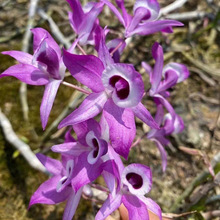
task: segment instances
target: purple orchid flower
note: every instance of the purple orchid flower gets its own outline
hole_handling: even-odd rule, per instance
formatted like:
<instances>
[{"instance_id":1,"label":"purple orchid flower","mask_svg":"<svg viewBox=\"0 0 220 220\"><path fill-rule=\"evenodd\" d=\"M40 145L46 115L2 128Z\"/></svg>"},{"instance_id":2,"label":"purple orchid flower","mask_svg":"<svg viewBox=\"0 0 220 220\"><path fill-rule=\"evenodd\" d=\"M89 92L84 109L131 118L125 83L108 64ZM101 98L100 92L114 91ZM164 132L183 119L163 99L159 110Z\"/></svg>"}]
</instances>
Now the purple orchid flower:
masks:
<instances>
[{"instance_id":1,"label":"purple orchid flower","mask_svg":"<svg viewBox=\"0 0 220 220\"><path fill-rule=\"evenodd\" d=\"M150 168L146 166L139 164L131 164L126 167L120 171L116 169L115 176L119 185L115 195L110 194L105 202L97 214L95 218L97 220L103 220L119 207L123 203L126 208L127 208L130 220L134 220L139 219L148 220L149 218L148 210L154 213L162 220L162 215L161 210L157 203L150 199L143 196L151 190L152 180L152 176ZM108 178L107 181L108 183Z\"/></svg>"},{"instance_id":2,"label":"purple orchid flower","mask_svg":"<svg viewBox=\"0 0 220 220\"><path fill-rule=\"evenodd\" d=\"M155 65L153 70L147 63L143 62L142 61L142 65L150 77L151 87L149 94L154 100L157 106L157 113L155 117L155 121L160 125L164 124L163 125L160 130L153 129L148 133L147 138L155 142L161 154L162 160L162 166L164 172L167 164L167 156L163 146L166 146L170 142L164 137L171 134L178 133L184 129L184 125L183 121L180 116L178 116L172 106L167 100L166 98L170 96L169 92L167 90L172 87L178 83L183 81L189 77L189 72L186 66L182 64L176 63L170 63L163 67L163 49L157 42L153 44L152 51L153 57L155 60ZM163 106L165 107L169 113L164 116Z\"/></svg>"},{"instance_id":3,"label":"purple orchid flower","mask_svg":"<svg viewBox=\"0 0 220 220\"><path fill-rule=\"evenodd\" d=\"M176 114L173 108L166 98L170 95L168 91L167 90L172 87L178 83L183 81L189 77L189 72L186 66L182 64L176 63L170 63L163 67L163 50L161 46L156 42L153 46L152 49L152 53L153 57L155 60L155 65L153 71L150 66L144 62L142 62L142 65L150 76L151 88L149 92L149 95L162 104L168 111L171 115L174 124ZM161 79L164 78L163 80Z\"/></svg>"},{"instance_id":4,"label":"purple orchid flower","mask_svg":"<svg viewBox=\"0 0 220 220\"><path fill-rule=\"evenodd\" d=\"M94 117L102 112L108 124L111 143L116 152L126 158L128 157L130 147L134 139L136 131L134 115L141 119L145 123L154 128L159 128L150 113L141 102L144 92L144 85L140 74L136 71L132 65L128 64L115 63L110 55L109 51L105 44L104 38L103 36L99 48L99 58L92 55L75 55L64 51L64 63L74 78L92 90L92 93L85 98L80 107L68 116L60 123L59 128L70 125L76 124Z\"/></svg>"},{"instance_id":5,"label":"purple orchid flower","mask_svg":"<svg viewBox=\"0 0 220 220\"><path fill-rule=\"evenodd\" d=\"M56 204L68 200L64 211L63 220L71 220L75 212L81 197L82 187L79 191L75 192L71 186L71 182L74 168L74 161L67 157L61 157L63 158L62 162L58 161L59 160L52 159L41 154L36 155L40 161L53 176L48 180L42 184L40 186L35 192L32 196L30 202L29 207L33 205L38 203L47 204Z\"/></svg>"},{"instance_id":6,"label":"purple orchid flower","mask_svg":"<svg viewBox=\"0 0 220 220\"><path fill-rule=\"evenodd\" d=\"M184 128L184 123L181 117L175 113L175 118L169 113L168 112L165 116L164 113L164 109L163 111L164 106L161 104L159 100L156 101L157 105L157 112L155 117L155 121L161 126L160 130L152 129L148 132L147 137L149 139L155 142L157 147L160 152L162 160L162 165L163 173L166 169L167 163L167 155L165 150L164 147L168 145L171 142L165 137L172 134L176 134L182 132Z\"/></svg>"},{"instance_id":7,"label":"purple orchid flower","mask_svg":"<svg viewBox=\"0 0 220 220\"><path fill-rule=\"evenodd\" d=\"M56 152L76 158L80 156L81 154L86 152L87 154L87 162L92 165L96 163L101 157L107 153L108 149L108 144L101 136L101 128L98 122L93 119L89 119L89 120L72 126L78 138L78 142L73 139L71 141L69 136L70 136L68 131L68 139L69 141L64 143L64 144L55 145L52 147L52 151Z\"/></svg>"},{"instance_id":8,"label":"purple orchid flower","mask_svg":"<svg viewBox=\"0 0 220 220\"><path fill-rule=\"evenodd\" d=\"M133 8L133 16L127 13L127 12L124 5L124 0L116 0L116 3L122 12L122 15L119 11L110 1L106 0L100 0L103 2L110 8L117 17L120 22L122 23L125 28L125 36L126 38L130 37L135 34L142 35L147 35L155 33L159 31L165 32L168 33L172 33L172 27L175 26L183 26L183 24L177 21L171 20L160 20L158 21L157 19L159 15L159 9L160 11L159 3L155 0L136 0L136 1Z\"/></svg>"},{"instance_id":9,"label":"purple orchid flower","mask_svg":"<svg viewBox=\"0 0 220 220\"><path fill-rule=\"evenodd\" d=\"M70 23L73 29L78 35L79 43L83 45L87 43L94 44L93 36L94 32L94 31L99 24L97 17L100 13L102 11L103 7L104 4L100 2L101 3L90 2L86 4L83 8L79 0L67 0L73 12L69 12L69 17Z\"/></svg>"},{"instance_id":10,"label":"purple orchid flower","mask_svg":"<svg viewBox=\"0 0 220 220\"><path fill-rule=\"evenodd\" d=\"M169 97L169 92L166 91L178 83L179 83L183 81L189 77L189 72L186 66L182 64L176 63L173 62L168 64L163 67L164 62L163 55L163 50L160 44L156 42L155 42L152 48L152 53L153 57L155 60L155 65L153 71L150 66L144 62L142 62L142 66L144 67L146 71L149 75L150 76L151 88L149 92L150 96L154 97L156 95L160 95L165 97ZM161 79L164 78L163 80Z\"/></svg>"},{"instance_id":11,"label":"purple orchid flower","mask_svg":"<svg viewBox=\"0 0 220 220\"><path fill-rule=\"evenodd\" d=\"M34 28L32 30L34 37L34 55L19 51L6 51L1 53L4 54L9 55L17 60L20 63L12 66L3 72L0 77L11 76L15 77L21 81L30 85L34 85L38 86L45 85L45 89L40 109L41 120L43 129L46 127L51 109L59 87L64 77L65 71L65 67L62 60L61 51L58 45L47 31L41 28Z\"/></svg>"}]
</instances>

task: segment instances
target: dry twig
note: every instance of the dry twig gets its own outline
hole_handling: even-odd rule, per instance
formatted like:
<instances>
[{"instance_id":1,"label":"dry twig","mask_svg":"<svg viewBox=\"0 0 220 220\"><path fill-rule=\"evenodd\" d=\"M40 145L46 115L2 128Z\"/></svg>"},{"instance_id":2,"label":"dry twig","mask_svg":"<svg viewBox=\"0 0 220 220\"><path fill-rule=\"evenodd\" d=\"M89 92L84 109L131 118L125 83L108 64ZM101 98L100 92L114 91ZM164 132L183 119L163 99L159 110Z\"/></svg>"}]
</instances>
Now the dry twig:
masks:
<instances>
[{"instance_id":1,"label":"dry twig","mask_svg":"<svg viewBox=\"0 0 220 220\"><path fill-rule=\"evenodd\" d=\"M18 138L13 129L9 121L5 115L0 111L0 126L1 126L6 139L6 140L20 152L29 164L33 168L45 173L47 173L46 169L45 168L38 159L35 155L31 150L29 146Z\"/></svg>"},{"instance_id":2,"label":"dry twig","mask_svg":"<svg viewBox=\"0 0 220 220\"><path fill-rule=\"evenodd\" d=\"M29 18L27 24L26 29L23 40L22 45L22 51L27 52L28 52L29 48L29 44L31 36L31 31L29 30L33 27L34 21L34 17L36 12L37 6L39 0L31 0L29 10ZM22 82L20 88L20 96L23 113L23 116L26 121L28 121L28 110L29 112L27 97L27 86L26 84Z\"/></svg>"}]
</instances>

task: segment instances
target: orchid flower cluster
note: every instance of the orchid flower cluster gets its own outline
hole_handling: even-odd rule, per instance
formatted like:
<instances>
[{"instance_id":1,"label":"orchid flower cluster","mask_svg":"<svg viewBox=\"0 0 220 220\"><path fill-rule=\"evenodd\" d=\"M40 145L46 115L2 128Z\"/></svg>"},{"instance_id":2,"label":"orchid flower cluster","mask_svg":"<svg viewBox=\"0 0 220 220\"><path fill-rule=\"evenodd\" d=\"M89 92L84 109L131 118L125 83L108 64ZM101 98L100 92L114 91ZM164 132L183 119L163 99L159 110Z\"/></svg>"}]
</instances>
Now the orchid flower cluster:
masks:
<instances>
[{"instance_id":1,"label":"orchid flower cluster","mask_svg":"<svg viewBox=\"0 0 220 220\"><path fill-rule=\"evenodd\" d=\"M33 34L33 55L18 51L6 51L1 53L14 57L19 63L10 67L2 73L0 77L12 76L29 85L41 86L45 85L45 89L40 109L40 113L43 129L45 129L57 92L62 82L65 86L64 77L67 69L78 82L85 86L84 88L74 87L87 95L79 107L60 122L58 129L69 126L65 136L65 140L63 144L54 145L51 150L61 154L61 161L50 158L41 154L37 154L38 158L50 173L52 177L41 185L31 197L30 206L37 203L54 204L67 201L63 217L64 220L72 219L84 190L85 186L96 180L99 176L103 177L108 188L108 197L96 215L95 220L103 220L122 204L127 208L130 220L149 219L149 211L153 212L162 220L161 210L158 204L145 196L151 189L152 181L152 174L149 167L141 164L131 164L125 167L120 157L127 159L136 135L135 116L141 120L151 128L145 137L155 142L161 154L163 171L165 171L167 162L166 153L164 147L170 142L165 136L181 132L184 127L183 121L176 113L167 99L170 95L168 90L175 85L186 79L189 75L188 69L182 64L176 63L170 63L164 66L163 49L156 41L152 48L152 55L155 61L154 69L142 61L142 65L149 77L151 85L151 89L146 92L141 74L137 72L132 64L120 63L120 56L126 46L126 39L134 35L147 35L159 32L172 33L173 26L182 26L181 22L170 20L158 20L160 8L157 0L136 0L133 9L133 16L126 11L124 0L115 0L114 4L107 0L101 0L97 2L90 2L83 7L79 0L67 0L72 10L69 14L70 23L77 37L70 48L60 50L59 46L48 32L41 28L35 28L31 30ZM124 39L117 38L107 42L106 38L111 33L107 27L103 28L99 25L98 15L102 13L103 7L108 7L115 15L124 28ZM151 96L158 110L154 118L142 102L143 96ZM88 55L80 47L88 44L93 45L98 55ZM83 55L74 54L76 45L81 49ZM78 138L76 139L72 136L73 130Z\"/></svg>"}]
</instances>

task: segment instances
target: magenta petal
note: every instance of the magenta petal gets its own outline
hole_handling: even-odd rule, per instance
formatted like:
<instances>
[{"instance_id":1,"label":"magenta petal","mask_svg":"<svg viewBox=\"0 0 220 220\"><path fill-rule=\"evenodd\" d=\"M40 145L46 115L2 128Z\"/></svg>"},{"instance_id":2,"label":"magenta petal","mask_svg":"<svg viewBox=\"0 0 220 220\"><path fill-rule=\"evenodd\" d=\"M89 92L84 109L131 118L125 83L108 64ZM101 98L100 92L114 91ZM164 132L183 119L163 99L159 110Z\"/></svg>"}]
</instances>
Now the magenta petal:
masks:
<instances>
[{"instance_id":1,"label":"magenta petal","mask_svg":"<svg viewBox=\"0 0 220 220\"><path fill-rule=\"evenodd\" d=\"M86 137L87 133L91 131L94 131L95 135L99 137L100 137L101 132L99 123L95 120L92 118L88 120L81 123L75 124L74 123L73 128L77 136L78 141L82 144L86 146L87 146Z\"/></svg>"},{"instance_id":2,"label":"magenta petal","mask_svg":"<svg viewBox=\"0 0 220 220\"><path fill-rule=\"evenodd\" d=\"M37 157L40 161L51 174L56 175L60 173L63 167L60 161L53 159L42 154L39 153L35 155L37 156Z\"/></svg>"},{"instance_id":3,"label":"magenta petal","mask_svg":"<svg viewBox=\"0 0 220 220\"><path fill-rule=\"evenodd\" d=\"M0 53L2 53L2 54L11 56L12 57L18 61L19 62L25 64L32 64L32 60L33 56L27 53L20 51L4 51Z\"/></svg>"},{"instance_id":4,"label":"magenta petal","mask_svg":"<svg viewBox=\"0 0 220 220\"><path fill-rule=\"evenodd\" d=\"M149 220L149 215L145 204L135 196L133 195L126 194L125 196L124 194L122 201L126 208L127 208L129 215L129 220L135 220L139 219L144 220Z\"/></svg>"},{"instance_id":5,"label":"magenta petal","mask_svg":"<svg viewBox=\"0 0 220 220\"><path fill-rule=\"evenodd\" d=\"M77 192L80 188L89 183L97 179L101 174L103 169L102 166L102 160L98 160L95 164L92 164L88 163L87 158L87 153L83 153L85 154L81 154L78 158L78 160L74 168L71 184L75 192Z\"/></svg>"},{"instance_id":6,"label":"magenta petal","mask_svg":"<svg viewBox=\"0 0 220 220\"><path fill-rule=\"evenodd\" d=\"M126 26L125 23L124 19L121 14L120 14L118 10L112 3L107 0L100 0L103 2L110 8L117 17L121 23L125 26Z\"/></svg>"},{"instance_id":7,"label":"magenta petal","mask_svg":"<svg viewBox=\"0 0 220 220\"><path fill-rule=\"evenodd\" d=\"M155 142L159 151L160 151L162 162L162 166L163 172L165 172L167 164L167 155L163 145L156 139L152 138L154 139L150 139Z\"/></svg>"},{"instance_id":8,"label":"magenta petal","mask_svg":"<svg viewBox=\"0 0 220 220\"><path fill-rule=\"evenodd\" d=\"M105 67L105 68L109 65L113 64L114 62L109 52L109 48L108 50L106 43L105 42L105 37L104 30L100 30L101 32L101 41L100 41L98 54L100 59L104 65Z\"/></svg>"},{"instance_id":9,"label":"magenta petal","mask_svg":"<svg viewBox=\"0 0 220 220\"><path fill-rule=\"evenodd\" d=\"M152 53L153 57L155 60L155 65L153 71L151 80L152 86L150 92L152 94L154 94L156 92L162 77L163 63L163 50L161 46L156 42L153 46L152 49Z\"/></svg>"},{"instance_id":10,"label":"magenta petal","mask_svg":"<svg viewBox=\"0 0 220 220\"><path fill-rule=\"evenodd\" d=\"M159 14L160 7L158 1L156 0L136 0L135 5L134 3L134 7L133 9L134 13L137 13L136 9L137 10L141 8L146 8L144 9L148 10L148 12L146 16L145 20L150 21L157 19L157 18Z\"/></svg>"},{"instance_id":11,"label":"magenta petal","mask_svg":"<svg viewBox=\"0 0 220 220\"><path fill-rule=\"evenodd\" d=\"M51 80L45 87L45 89L41 105L40 110L40 112L42 124L44 130L47 124L49 115L53 105L57 92L61 82L63 82L60 80Z\"/></svg>"},{"instance_id":12,"label":"magenta petal","mask_svg":"<svg viewBox=\"0 0 220 220\"><path fill-rule=\"evenodd\" d=\"M172 63L167 64L164 68L163 71L163 75L166 79L166 75L168 71L172 71L172 72L176 73L176 74L178 77L177 83L179 83L183 81L189 77L189 71L187 67L185 65L177 63L172 62Z\"/></svg>"},{"instance_id":13,"label":"magenta petal","mask_svg":"<svg viewBox=\"0 0 220 220\"><path fill-rule=\"evenodd\" d=\"M128 27L132 19L132 16L128 14L124 5L124 0L116 0L116 2L119 8L121 9L123 17L125 23L125 27Z\"/></svg>"},{"instance_id":14,"label":"magenta petal","mask_svg":"<svg viewBox=\"0 0 220 220\"><path fill-rule=\"evenodd\" d=\"M116 152L122 156L127 159L131 146L132 143L135 137L136 132L136 128L135 124L134 115L131 109L124 109L117 106L114 103L110 98L106 103L104 107L103 114L109 126L109 130L110 138L112 145L112 146Z\"/></svg>"},{"instance_id":15,"label":"magenta petal","mask_svg":"<svg viewBox=\"0 0 220 220\"><path fill-rule=\"evenodd\" d=\"M151 199L149 198L147 198L143 196L141 197L139 197L145 204L146 205L148 210L149 210L158 216L160 220L162 220L162 212L160 206L155 202Z\"/></svg>"},{"instance_id":16,"label":"magenta petal","mask_svg":"<svg viewBox=\"0 0 220 220\"><path fill-rule=\"evenodd\" d=\"M99 15L103 8L104 3L100 2L95 4L94 5L88 13L87 12L83 19L78 30L79 34L80 42L81 44L85 44L87 42L93 28L98 15Z\"/></svg>"},{"instance_id":17,"label":"magenta petal","mask_svg":"<svg viewBox=\"0 0 220 220\"><path fill-rule=\"evenodd\" d=\"M38 86L47 84L49 81L49 77L44 73L40 71L40 70L33 66L28 64L16 64L18 65L11 66L0 75L0 79L2 77L8 76L12 76L27 84L32 85L36 85Z\"/></svg>"},{"instance_id":18,"label":"magenta petal","mask_svg":"<svg viewBox=\"0 0 220 220\"><path fill-rule=\"evenodd\" d=\"M74 78L78 80L80 82L85 85L93 91L96 92L100 92L104 90L104 88L101 80L101 76L104 69L102 62L96 57L92 55L76 55L69 53L68 52L64 50L64 63Z\"/></svg>"},{"instance_id":19,"label":"magenta petal","mask_svg":"<svg viewBox=\"0 0 220 220\"><path fill-rule=\"evenodd\" d=\"M43 39L45 38L46 41L48 45L56 51L58 57L62 56L61 55L61 51L59 46L49 33L49 32L42 28L35 28L31 29L31 30L34 36L33 43L34 52L38 47L39 47Z\"/></svg>"},{"instance_id":20,"label":"magenta petal","mask_svg":"<svg viewBox=\"0 0 220 220\"><path fill-rule=\"evenodd\" d=\"M54 152L60 153L66 155L77 157L82 153L86 151L88 148L89 147L84 147L77 142L68 142L70 143L66 143L52 146L51 150Z\"/></svg>"},{"instance_id":21,"label":"magenta petal","mask_svg":"<svg viewBox=\"0 0 220 220\"><path fill-rule=\"evenodd\" d=\"M95 220L103 220L105 219L121 205L122 196L119 194L118 194L113 198L110 194L108 197L104 204L103 204L101 208L98 212L95 217Z\"/></svg>"},{"instance_id":22,"label":"magenta petal","mask_svg":"<svg viewBox=\"0 0 220 220\"><path fill-rule=\"evenodd\" d=\"M132 108L133 111L136 117L137 117L145 123L152 128L159 129L159 126L158 125L153 118L150 113L144 106L141 102L137 105L138 106Z\"/></svg>"},{"instance_id":23,"label":"magenta petal","mask_svg":"<svg viewBox=\"0 0 220 220\"><path fill-rule=\"evenodd\" d=\"M63 220L72 220L73 217L78 206L82 193L82 189L80 189L76 194L72 191L67 201L63 216Z\"/></svg>"},{"instance_id":24,"label":"magenta petal","mask_svg":"<svg viewBox=\"0 0 220 220\"><path fill-rule=\"evenodd\" d=\"M62 202L66 200L70 194L72 190L71 187L66 187L63 191L58 193L56 190L57 185L59 181L62 177L61 175L57 175L59 176L55 176L46 181L42 184L40 186L35 192L32 196L30 202L29 207L36 203L49 204L56 204Z\"/></svg>"},{"instance_id":25,"label":"magenta petal","mask_svg":"<svg viewBox=\"0 0 220 220\"><path fill-rule=\"evenodd\" d=\"M161 21L156 21L148 22L141 24L140 24L131 32L127 33L126 37L129 37L135 34L142 35L149 35L155 33L159 31L161 31L166 28L172 26L183 26L183 24L177 21L169 20L159 20Z\"/></svg>"},{"instance_id":26,"label":"magenta petal","mask_svg":"<svg viewBox=\"0 0 220 220\"><path fill-rule=\"evenodd\" d=\"M78 28L80 25L84 17L85 16L83 11L82 8L81 4L79 0L67 0L67 1L69 4L73 12L73 13L70 14L70 22L73 26L74 30L78 33Z\"/></svg>"},{"instance_id":27,"label":"magenta petal","mask_svg":"<svg viewBox=\"0 0 220 220\"><path fill-rule=\"evenodd\" d=\"M57 79L61 79L59 71L59 58L56 52L46 41L46 39L44 39L36 50L33 56L33 62L35 63L40 62L40 64L38 64L38 66L43 65L45 65L46 71L52 78Z\"/></svg>"},{"instance_id":28,"label":"magenta petal","mask_svg":"<svg viewBox=\"0 0 220 220\"><path fill-rule=\"evenodd\" d=\"M108 98L105 92L101 92L103 93L93 93L91 94L87 97L85 99L79 107L68 116L64 119L61 122L58 127L59 129L66 126L71 125L73 125L84 121L94 117L102 111L103 107L106 102Z\"/></svg>"}]
</instances>

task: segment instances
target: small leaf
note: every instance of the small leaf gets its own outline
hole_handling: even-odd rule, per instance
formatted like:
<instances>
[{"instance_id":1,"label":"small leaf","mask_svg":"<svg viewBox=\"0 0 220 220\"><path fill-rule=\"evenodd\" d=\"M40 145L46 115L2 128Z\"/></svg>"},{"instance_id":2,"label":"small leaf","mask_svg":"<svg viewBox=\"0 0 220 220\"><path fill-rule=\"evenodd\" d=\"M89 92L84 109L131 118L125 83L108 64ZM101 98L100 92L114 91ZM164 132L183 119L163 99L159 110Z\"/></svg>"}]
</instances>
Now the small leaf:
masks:
<instances>
[{"instance_id":1,"label":"small leaf","mask_svg":"<svg viewBox=\"0 0 220 220\"><path fill-rule=\"evenodd\" d=\"M20 154L21 153L17 150L16 149L13 153L12 157L13 159L17 158Z\"/></svg>"}]
</instances>

